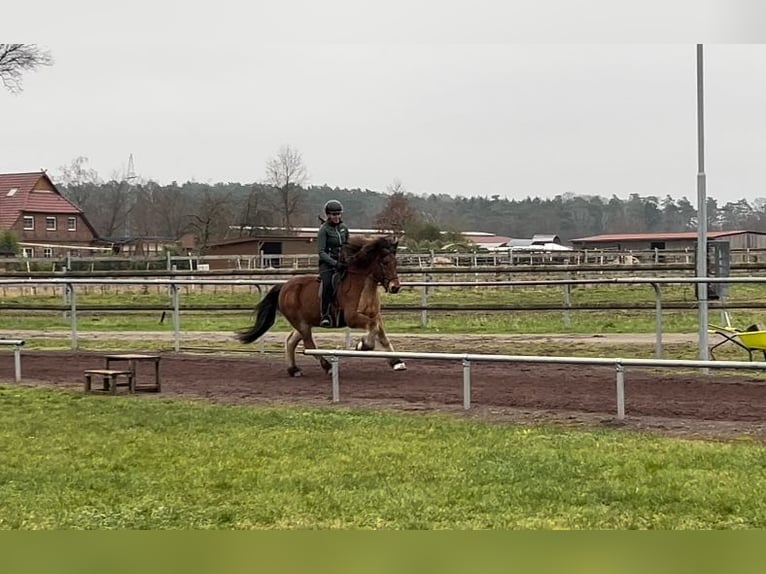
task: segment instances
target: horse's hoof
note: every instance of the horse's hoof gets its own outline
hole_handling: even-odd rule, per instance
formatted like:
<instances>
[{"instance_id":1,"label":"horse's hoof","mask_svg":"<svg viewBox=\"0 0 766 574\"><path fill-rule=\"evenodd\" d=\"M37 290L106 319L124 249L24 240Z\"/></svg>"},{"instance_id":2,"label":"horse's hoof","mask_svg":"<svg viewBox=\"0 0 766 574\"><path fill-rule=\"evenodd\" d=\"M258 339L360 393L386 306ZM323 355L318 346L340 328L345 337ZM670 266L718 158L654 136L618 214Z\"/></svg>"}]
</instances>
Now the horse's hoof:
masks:
<instances>
[{"instance_id":1,"label":"horse's hoof","mask_svg":"<svg viewBox=\"0 0 766 574\"><path fill-rule=\"evenodd\" d=\"M356 346L356 350L359 351L369 351L374 349L374 347L368 346L365 342L364 340L361 340L357 342Z\"/></svg>"},{"instance_id":2,"label":"horse's hoof","mask_svg":"<svg viewBox=\"0 0 766 574\"><path fill-rule=\"evenodd\" d=\"M296 367L289 367L287 370L288 374L292 377L299 377L303 376L302 370L300 368Z\"/></svg>"},{"instance_id":3,"label":"horse's hoof","mask_svg":"<svg viewBox=\"0 0 766 574\"><path fill-rule=\"evenodd\" d=\"M407 370L406 364L404 362L400 361L401 362L396 363L392 366L393 370L398 371L403 371Z\"/></svg>"}]
</instances>

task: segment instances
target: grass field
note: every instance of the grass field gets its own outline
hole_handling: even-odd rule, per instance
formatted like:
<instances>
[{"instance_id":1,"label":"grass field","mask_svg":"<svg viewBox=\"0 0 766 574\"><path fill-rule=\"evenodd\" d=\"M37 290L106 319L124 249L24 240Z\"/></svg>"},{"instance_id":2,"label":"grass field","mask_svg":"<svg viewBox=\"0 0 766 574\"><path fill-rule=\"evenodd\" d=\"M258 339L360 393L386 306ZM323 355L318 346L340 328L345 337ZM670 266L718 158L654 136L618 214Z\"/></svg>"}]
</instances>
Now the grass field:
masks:
<instances>
[{"instance_id":1,"label":"grass field","mask_svg":"<svg viewBox=\"0 0 766 574\"><path fill-rule=\"evenodd\" d=\"M203 402L152 398L85 396L76 392L0 385L0 443L3 453L0 468L0 529L244 529L307 528L415 529L524 528L614 529L629 528L696 529L766 528L766 445L749 441L723 442L682 440L608 430L573 431L562 428L486 423L439 415L413 415L340 409L272 408L207 404Z\"/></svg>"},{"instance_id":2,"label":"grass field","mask_svg":"<svg viewBox=\"0 0 766 574\"><path fill-rule=\"evenodd\" d=\"M85 396L77 392L0 385L0 529L279 529L284 528L455 529L619 529L624 528L721 529L766 527L766 504L759 495L766 485L766 445L746 439L725 442L686 440L610 430L490 423L452 417L347 410L214 405L201 401ZM410 347L406 350L465 351L465 341L440 334L653 333L654 311L618 311L493 313L431 313L428 327L420 327L420 313L386 313L389 333L428 335L427 348ZM171 320L155 312L89 313L79 318L80 349L168 349ZM51 334L27 340L26 349L69 349L69 318L60 312L4 310L0 302L0 320L5 331L41 330ZM428 296L431 303L508 303L561 300L561 289L438 289ZM231 332L252 323L250 312L181 312L182 331ZM574 356L654 357L653 345L613 344L572 341L556 352ZM572 302L654 301L651 289L576 288ZM163 293L93 292L77 299L80 304L168 303ZM257 294L188 292L182 301L189 304L257 303ZM695 332L697 314L691 299L689 310L664 312L664 332ZM666 357L697 358L694 343L665 345ZM519 354L551 354L551 343L531 340L513 351ZM60 296L25 295L24 303L61 304ZM413 290L383 300L418 304L422 295ZM766 323L766 316L750 311L732 314L735 319ZM222 351L243 347L230 339L204 342ZM750 285L731 300L751 300L762 295ZM471 352L499 352L491 341L472 344ZM135 331L164 334L165 338L126 336ZM688 293L668 291L669 300L685 301ZM264 346L266 351L281 352L281 341ZM722 358L742 358L733 347ZM288 330L280 317L273 331Z\"/></svg>"}]
</instances>

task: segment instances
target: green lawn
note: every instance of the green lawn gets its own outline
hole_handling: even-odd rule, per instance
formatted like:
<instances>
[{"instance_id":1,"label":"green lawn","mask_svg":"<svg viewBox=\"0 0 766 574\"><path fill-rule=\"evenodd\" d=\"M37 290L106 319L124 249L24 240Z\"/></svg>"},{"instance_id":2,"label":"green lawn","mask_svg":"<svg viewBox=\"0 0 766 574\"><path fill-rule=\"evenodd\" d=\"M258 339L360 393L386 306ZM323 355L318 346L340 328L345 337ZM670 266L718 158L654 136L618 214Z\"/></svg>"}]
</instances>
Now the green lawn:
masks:
<instances>
[{"instance_id":1,"label":"green lawn","mask_svg":"<svg viewBox=\"0 0 766 574\"><path fill-rule=\"evenodd\" d=\"M683 440L609 430L578 430L476 422L447 416L418 416L341 409L275 408L212 405L204 402L143 397L100 397L65 391L0 385L0 529L98 529L121 528L178 529L362 528L367 529L568 528L579 529L658 528L662 529L766 528L766 446L748 441L722 442Z\"/></svg>"}]
</instances>

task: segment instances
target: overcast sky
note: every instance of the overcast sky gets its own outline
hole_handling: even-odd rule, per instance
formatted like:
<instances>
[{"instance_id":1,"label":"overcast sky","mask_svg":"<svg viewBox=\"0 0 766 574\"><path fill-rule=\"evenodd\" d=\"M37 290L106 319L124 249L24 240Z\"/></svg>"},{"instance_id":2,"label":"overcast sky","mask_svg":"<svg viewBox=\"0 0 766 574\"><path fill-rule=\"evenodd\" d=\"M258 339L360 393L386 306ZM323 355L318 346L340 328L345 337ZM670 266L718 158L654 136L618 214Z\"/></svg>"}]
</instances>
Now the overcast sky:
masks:
<instances>
[{"instance_id":1,"label":"overcast sky","mask_svg":"<svg viewBox=\"0 0 766 574\"><path fill-rule=\"evenodd\" d=\"M574 193L626 197L631 194L696 198L697 146L696 41L720 39L704 45L706 166L708 194L723 202L766 197L762 164L766 155L766 45L724 43L748 36L748 20L740 14L713 10L715 2L646 2L622 5L622 12L599 12L588 22L621 17L621 25L595 28L598 34L570 33L566 18L572 4L613 7L615 2L535 2L533 13L516 3L489 10L490 0L474 0L471 13L446 3L316 2L300 1L233 3L221 0L216 14L174 2L158 3L150 14L137 5L105 9L111 3L73 0L88 11L77 11L71 3L52 3L35 40L53 53L54 65L26 75L19 96L0 89L0 172L46 169L54 175L80 155L104 178L124 172L131 153L138 176L158 181L251 182L264 180L266 162L285 144L301 151L312 184L382 191L398 179L409 192L516 198ZM523 16L547 17L556 7L557 25L533 25L534 37L526 37ZM698 19L705 35L683 26L665 30L682 19ZM509 43L506 22L514 22L517 42ZM27 8L16 8L19 18L30 15ZM649 42L639 41L652 26ZM716 26L704 28L713 16Z\"/></svg>"}]
</instances>

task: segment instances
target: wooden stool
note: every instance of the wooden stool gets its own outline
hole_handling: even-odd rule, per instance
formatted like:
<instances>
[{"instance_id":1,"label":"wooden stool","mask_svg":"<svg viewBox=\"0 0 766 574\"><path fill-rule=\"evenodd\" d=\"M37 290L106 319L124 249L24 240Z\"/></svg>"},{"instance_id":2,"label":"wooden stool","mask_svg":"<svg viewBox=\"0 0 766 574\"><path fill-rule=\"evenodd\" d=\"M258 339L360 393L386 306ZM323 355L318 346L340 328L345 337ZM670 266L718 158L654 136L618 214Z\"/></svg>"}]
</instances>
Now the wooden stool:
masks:
<instances>
[{"instance_id":1,"label":"wooden stool","mask_svg":"<svg viewBox=\"0 0 766 574\"><path fill-rule=\"evenodd\" d=\"M100 369L89 369L84 371L85 380L84 385L84 389L85 393L98 391L92 388L92 377L97 376L102 377L103 383L103 388L98 392L111 392L111 394L116 394L118 386L127 386L130 394L135 392L135 383L132 371L128 370ZM125 377L125 382L119 382L120 377Z\"/></svg>"}]
</instances>

